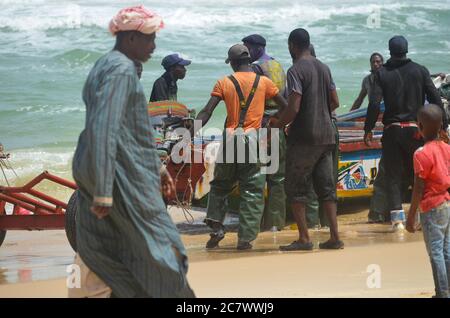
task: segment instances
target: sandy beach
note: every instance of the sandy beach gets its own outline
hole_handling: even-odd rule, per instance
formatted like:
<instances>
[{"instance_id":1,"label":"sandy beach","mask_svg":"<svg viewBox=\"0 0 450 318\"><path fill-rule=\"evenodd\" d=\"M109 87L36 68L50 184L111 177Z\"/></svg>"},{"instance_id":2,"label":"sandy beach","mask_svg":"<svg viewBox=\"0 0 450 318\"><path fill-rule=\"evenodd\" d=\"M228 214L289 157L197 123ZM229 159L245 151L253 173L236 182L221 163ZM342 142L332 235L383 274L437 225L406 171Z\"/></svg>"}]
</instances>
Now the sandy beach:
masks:
<instances>
[{"instance_id":1,"label":"sandy beach","mask_svg":"<svg viewBox=\"0 0 450 318\"><path fill-rule=\"evenodd\" d=\"M191 235L183 233L182 238L187 248L190 259L189 280L198 297L240 298L305 297L431 297L433 293L433 284L430 266L421 233L392 233L389 225L380 225L366 224L366 209L339 216L340 230L347 247L340 251L323 251L316 249L312 252L278 252L278 246L295 240L297 236L296 230L288 227L283 231L275 233L269 232L261 233L255 242L253 251L247 252L240 252L235 249L237 239L235 233L229 233L221 244L221 248L210 251L204 250L204 245L208 237L207 233ZM3 245L0 249L0 297L67 297L65 266L71 264L74 253L67 242L64 231L48 231L46 232L9 232ZM328 233L324 230L312 230L311 235L315 246L327 238ZM373 266L380 269L380 288L369 288L367 282L372 282ZM179 209L172 208L171 214L177 223L187 222ZM193 212L195 223L201 229L200 220L204 216L203 212Z\"/></svg>"},{"instance_id":2,"label":"sandy beach","mask_svg":"<svg viewBox=\"0 0 450 318\"><path fill-rule=\"evenodd\" d=\"M393 231L391 224L367 224L370 196L377 187L373 202L388 205L371 210L390 211L394 222L404 216L401 206L403 186L410 185L413 151L421 145L419 132L427 130L420 117L425 105L443 103L450 122L449 94L450 28L450 0L368 1L353 0L275 1L259 0L226 2L157 0L145 3L145 8L122 9L132 3L106 0L40 1L0 1L0 36L2 40L0 102L0 185L17 189L1 189L0 211L6 214L40 214L54 209L61 214L74 189L46 180L36 186L24 196L14 191L45 171L67 180L76 179L80 189L86 189L94 200L94 207L114 205L120 212L114 226L107 224L101 232L93 221L91 242L99 241L115 253L118 246L132 250L127 263L136 278L150 280L145 294L166 295L165 268L147 266L154 258L169 260L175 230L164 221L152 226L150 234L161 239L152 241L143 235L125 235L124 245L118 244L122 236L113 236L128 223L127 234L149 226L142 212L155 211L155 197L159 196L154 159L166 162L176 184L177 201L206 205L211 179L216 177L209 206L211 220L222 220L222 215L212 216L224 206L231 210L238 199L248 200L247 215L260 213L262 186L254 162L233 170L223 169L223 187L217 166L208 160L191 163L178 155L189 155L186 146L190 144L198 155L203 148L206 160L216 155L223 128L260 128L269 115L269 127L288 130L285 164L266 184L268 201L283 211L284 187L289 202L310 191L310 180L320 202L324 203L335 235L334 204L331 188L337 188L339 231L345 250L319 250L319 244L329 239L329 229L310 229L314 251L281 252L278 247L298 240L298 229L290 224L281 231L260 233L251 250L237 251L238 216L229 216L225 222L227 235L218 248L208 250L204 247L209 238L205 209L186 210L175 206L168 210L182 237L189 259L188 280L197 297L228 298L302 298L306 297L429 298L435 294L431 266L421 232ZM43 231L8 231L0 249L0 298L67 298L67 281L75 255L64 230ZM413 190L414 197L430 200L429 212L447 199L449 180L444 183L446 168L442 160L445 148L443 144L431 164L415 163L418 189L428 167L434 168L423 183L426 195ZM249 138L249 149L263 155L264 150L270 150L269 163L260 156L261 166L283 163L276 143L255 146ZM152 245L139 271L129 264L136 264L132 244L142 241ZM238 178L240 189L227 199L214 199L214 189L224 190ZM174 143L189 136L176 128L193 126L197 134L181 150ZM436 110L436 131L424 140L435 141L442 126ZM3 216L2 230L23 219ZM338 142L332 153L338 158L332 180L330 150ZM241 235L241 248L254 236L254 230ZM237 73L238 87L229 86L227 76ZM262 82L251 78L254 71L264 76ZM236 155L239 163L243 156L238 141ZM152 94L160 84L165 94ZM248 217L249 228L255 224L255 217ZM51 227L62 229L62 213L58 224ZM42 202L30 201L32 192ZM125 290L134 285L124 281ZM281 95L289 96L287 106ZM436 279L438 287L445 280ZM438 183L440 192L431 186ZM15 227L26 228L22 222Z\"/></svg>"}]
</instances>

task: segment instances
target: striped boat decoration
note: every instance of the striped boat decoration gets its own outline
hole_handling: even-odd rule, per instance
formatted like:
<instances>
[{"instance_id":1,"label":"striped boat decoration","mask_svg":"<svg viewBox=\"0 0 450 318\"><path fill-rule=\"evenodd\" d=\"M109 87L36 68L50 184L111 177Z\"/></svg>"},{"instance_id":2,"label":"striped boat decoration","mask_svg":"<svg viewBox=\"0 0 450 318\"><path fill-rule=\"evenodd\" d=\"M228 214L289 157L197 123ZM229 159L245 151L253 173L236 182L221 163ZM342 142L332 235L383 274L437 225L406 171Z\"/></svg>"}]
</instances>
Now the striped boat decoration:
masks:
<instances>
[{"instance_id":1,"label":"striped boat decoration","mask_svg":"<svg viewBox=\"0 0 450 318\"><path fill-rule=\"evenodd\" d=\"M189 113L189 110L187 106L178 102L166 100L167 101L149 102L148 105L148 114L153 117L158 116L167 116L188 117Z\"/></svg>"}]
</instances>

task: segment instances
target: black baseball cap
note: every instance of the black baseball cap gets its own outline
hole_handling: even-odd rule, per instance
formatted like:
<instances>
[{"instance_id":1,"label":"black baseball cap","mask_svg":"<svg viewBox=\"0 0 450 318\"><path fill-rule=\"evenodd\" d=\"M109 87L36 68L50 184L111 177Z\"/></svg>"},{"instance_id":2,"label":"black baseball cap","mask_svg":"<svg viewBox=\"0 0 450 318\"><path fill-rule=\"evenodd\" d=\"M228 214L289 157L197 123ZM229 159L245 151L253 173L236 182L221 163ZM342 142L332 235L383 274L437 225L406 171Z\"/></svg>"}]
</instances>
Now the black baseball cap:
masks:
<instances>
[{"instance_id":1,"label":"black baseball cap","mask_svg":"<svg viewBox=\"0 0 450 318\"><path fill-rule=\"evenodd\" d=\"M243 38L242 41L242 42L256 45L266 46L266 42L265 38L258 34L254 34Z\"/></svg>"},{"instance_id":2,"label":"black baseball cap","mask_svg":"<svg viewBox=\"0 0 450 318\"><path fill-rule=\"evenodd\" d=\"M171 66L178 65L186 66L191 64L191 61L189 60L183 59L178 53L174 53L167 56L163 58L161 65L165 68L163 69L169 70Z\"/></svg>"},{"instance_id":3,"label":"black baseball cap","mask_svg":"<svg viewBox=\"0 0 450 318\"><path fill-rule=\"evenodd\" d=\"M401 36L402 35L398 35L393 37L389 40L389 48L391 55L399 55L406 54L408 51L408 42L405 37Z\"/></svg>"}]
</instances>

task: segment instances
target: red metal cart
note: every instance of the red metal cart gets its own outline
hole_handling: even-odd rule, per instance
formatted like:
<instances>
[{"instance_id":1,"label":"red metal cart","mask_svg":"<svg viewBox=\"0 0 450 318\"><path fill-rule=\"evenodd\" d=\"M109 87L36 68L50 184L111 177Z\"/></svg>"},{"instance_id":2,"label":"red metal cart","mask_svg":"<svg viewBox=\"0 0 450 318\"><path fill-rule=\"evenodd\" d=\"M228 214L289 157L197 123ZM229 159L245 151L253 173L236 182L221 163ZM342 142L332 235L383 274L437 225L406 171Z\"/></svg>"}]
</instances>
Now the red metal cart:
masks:
<instances>
[{"instance_id":1,"label":"red metal cart","mask_svg":"<svg viewBox=\"0 0 450 318\"><path fill-rule=\"evenodd\" d=\"M76 190L78 186L73 182L53 175L46 171L21 187L8 187L0 186L0 246L3 243L7 230L36 230L65 229L69 242L74 249L76 249L75 230L76 198L77 192L75 191L68 203L59 200L33 188L43 181L48 180L62 186ZM13 206L12 214L7 214L6 207L7 202Z\"/></svg>"}]
</instances>

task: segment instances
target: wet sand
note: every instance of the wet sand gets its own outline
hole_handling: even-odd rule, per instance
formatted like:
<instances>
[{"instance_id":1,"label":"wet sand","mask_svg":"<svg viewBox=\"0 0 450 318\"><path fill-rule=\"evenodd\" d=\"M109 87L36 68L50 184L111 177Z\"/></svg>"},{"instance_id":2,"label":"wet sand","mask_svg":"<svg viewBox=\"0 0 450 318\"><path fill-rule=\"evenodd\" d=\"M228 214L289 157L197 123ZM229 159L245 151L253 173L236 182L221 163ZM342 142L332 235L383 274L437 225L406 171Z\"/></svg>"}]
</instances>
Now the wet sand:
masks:
<instances>
[{"instance_id":1,"label":"wet sand","mask_svg":"<svg viewBox=\"0 0 450 318\"><path fill-rule=\"evenodd\" d=\"M207 233L193 235L183 234L182 238L187 248L190 260L189 280L198 297L431 297L433 290L431 271L421 232L415 234L391 232L389 225L375 225L366 223L367 211L352 203L350 214L339 216L340 231L347 248L339 251L324 251L316 249L312 252L278 252L279 244L288 244L297 238L297 231L288 227L283 231L274 233L270 232L261 233L255 243L252 251L242 252L235 249L237 240L236 233L228 233L218 249L206 251L204 245L208 238ZM48 231L46 232L8 232L6 239L0 250L0 297L66 297L67 291L65 286L66 266L71 264L74 254L69 245L63 231ZM370 274L366 271L370 264L377 264L381 271L381 288L367 288L367 280ZM317 249L318 243L327 239L328 235L327 230L311 230L310 234ZM199 211L193 213L196 232L206 232L201 223L204 213ZM185 221L180 209L170 209L174 219L178 223Z\"/></svg>"}]
</instances>

